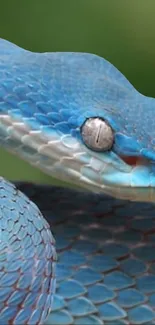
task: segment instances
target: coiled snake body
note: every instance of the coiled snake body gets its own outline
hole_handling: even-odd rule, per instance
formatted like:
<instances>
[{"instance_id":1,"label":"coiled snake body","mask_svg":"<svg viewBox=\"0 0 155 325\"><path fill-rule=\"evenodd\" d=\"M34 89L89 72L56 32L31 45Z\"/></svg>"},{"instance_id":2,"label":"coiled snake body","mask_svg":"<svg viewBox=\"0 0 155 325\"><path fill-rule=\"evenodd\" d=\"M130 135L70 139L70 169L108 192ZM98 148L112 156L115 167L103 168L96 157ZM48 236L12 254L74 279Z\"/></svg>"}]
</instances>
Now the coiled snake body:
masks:
<instances>
[{"instance_id":1,"label":"coiled snake body","mask_svg":"<svg viewBox=\"0 0 155 325\"><path fill-rule=\"evenodd\" d=\"M88 190L89 191L77 193L66 189L64 196L62 190L56 190L57 200L54 193L49 193L56 203L56 210L51 211L49 220L55 227L59 262L55 273L56 254L54 240L47 223L34 203L7 181L0 178L0 324L7 324L71 324L134 324L155 323L154 229L154 212L147 202L153 202L155 198L155 136L154 119L155 99L144 96L135 90L122 74L107 61L95 55L80 53L33 53L1 39L0 44L0 145L57 178ZM137 209L133 202L125 204L121 201L103 197L102 192L120 199L146 202ZM55 287L55 278L57 278L57 291L52 304ZM74 204L76 211L69 211ZM46 216L47 205L44 209ZM147 216L143 216L145 210Z\"/></svg>"}]
</instances>

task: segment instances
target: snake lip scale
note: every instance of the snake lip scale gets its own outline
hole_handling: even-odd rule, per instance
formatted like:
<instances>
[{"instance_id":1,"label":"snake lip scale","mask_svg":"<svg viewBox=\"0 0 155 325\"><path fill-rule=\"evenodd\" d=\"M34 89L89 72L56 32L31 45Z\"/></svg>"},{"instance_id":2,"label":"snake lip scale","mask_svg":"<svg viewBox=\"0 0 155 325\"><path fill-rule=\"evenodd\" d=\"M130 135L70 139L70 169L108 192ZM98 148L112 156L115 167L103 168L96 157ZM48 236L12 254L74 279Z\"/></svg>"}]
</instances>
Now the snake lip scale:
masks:
<instances>
[{"instance_id":1,"label":"snake lip scale","mask_svg":"<svg viewBox=\"0 0 155 325\"><path fill-rule=\"evenodd\" d=\"M87 192L97 193L93 202L99 202L100 195L107 194L116 198L133 201L154 202L155 198L155 132L154 121L155 99L140 94L123 75L108 61L94 54L64 52L46 53L34 53L0 38L0 143L2 147L56 178L69 183L72 187L77 186L87 200ZM62 268L59 275L66 276L68 282L58 281L58 294L50 324L60 324L61 316L66 324L82 324L82 319L90 324L99 325L121 319L123 325L136 320L138 324L145 324L138 315L144 312L146 322L154 320L153 297L149 298L144 297L154 278L150 270L154 270L152 264L152 251L147 243L150 233L145 234L144 219L140 228L138 219L133 219L134 226L138 224L138 231L142 232L139 239L137 233L134 243L132 228L128 220L117 230L122 239L118 239L111 225L102 220L101 227L107 237L105 249L101 254L103 240L98 239L95 253L86 242L86 259L77 251L83 241L89 237L89 232L100 227L98 220L94 224L89 216L88 227L70 224L69 218L60 222L70 226L69 236L78 228L78 233L69 241L65 238L61 241L62 229L58 229L60 244L60 259L66 263L74 261L77 266L68 264L66 269ZM56 258L55 241L47 223L36 205L10 183L0 177L0 323L13 324L42 324L51 310L53 296L55 291L55 271ZM115 266L100 274L99 263L93 265L90 271L89 262L90 255L91 259L104 258L104 267L107 262ZM132 265L134 258L145 279L141 279L137 270L132 270L134 274L128 274L128 268L122 271L122 262ZM130 291L121 293L130 300L124 307L121 295L115 299L118 290L126 289ZM130 294L136 296L138 306L143 302L136 310L127 310L132 307ZM97 290L102 290L108 299L104 301L97 301ZM145 247L151 261L146 258L147 252L144 261L140 251L141 247ZM132 245L126 244L123 233L132 237ZM115 205L110 215L114 222L113 211L120 212ZM87 235L83 238L80 233L81 229L85 232L87 227ZM82 310L84 318L78 318ZM141 285L145 282L146 293ZM75 269L80 273L73 276ZM127 233L127 229L131 230L132 234ZM114 259L108 262L109 256ZM84 314L90 309L89 315ZM155 224L152 220L151 227ZM94 285L90 290L89 285Z\"/></svg>"}]
</instances>

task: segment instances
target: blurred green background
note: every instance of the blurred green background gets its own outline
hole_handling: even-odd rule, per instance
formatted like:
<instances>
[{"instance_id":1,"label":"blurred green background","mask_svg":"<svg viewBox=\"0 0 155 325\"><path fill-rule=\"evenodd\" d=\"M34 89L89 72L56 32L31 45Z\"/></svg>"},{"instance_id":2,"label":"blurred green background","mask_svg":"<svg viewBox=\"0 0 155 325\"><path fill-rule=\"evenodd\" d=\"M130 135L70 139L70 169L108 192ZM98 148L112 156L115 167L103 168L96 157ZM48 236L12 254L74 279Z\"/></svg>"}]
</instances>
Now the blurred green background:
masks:
<instances>
[{"instance_id":1,"label":"blurred green background","mask_svg":"<svg viewBox=\"0 0 155 325\"><path fill-rule=\"evenodd\" d=\"M0 36L32 51L79 51L95 53L107 59L123 72L133 85L141 92L147 95L155 97L155 0L93 0L14 0L0 0ZM0 153L0 174L7 178L12 179L30 180L40 182L49 182L54 181L48 176L46 176L38 170L31 167L26 163L1 150Z\"/></svg>"}]
</instances>

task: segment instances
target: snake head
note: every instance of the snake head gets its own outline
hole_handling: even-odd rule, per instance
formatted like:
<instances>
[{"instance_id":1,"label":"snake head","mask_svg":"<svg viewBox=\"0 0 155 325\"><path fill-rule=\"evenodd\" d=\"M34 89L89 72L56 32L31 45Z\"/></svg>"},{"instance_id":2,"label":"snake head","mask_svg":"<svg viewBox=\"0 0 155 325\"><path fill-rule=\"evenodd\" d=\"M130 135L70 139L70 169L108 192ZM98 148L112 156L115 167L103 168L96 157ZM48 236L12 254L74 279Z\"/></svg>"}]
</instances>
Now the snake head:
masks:
<instances>
[{"instance_id":1,"label":"snake head","mask_svg":"<svg viewBox=\"0 0 155 325\"><path fill-rule=\"evenodd\" d=\"M154 168L155 156L155 145L154 110L155 100L141 95L117 69L107 61L100 57L92 54L78 53L32 53L4 40L0 40L0 141L1 145L54 177L97 193L103 192L118 197L134 200L153 201L155 194L155 172Z\"/></svg>"}]
</instances>

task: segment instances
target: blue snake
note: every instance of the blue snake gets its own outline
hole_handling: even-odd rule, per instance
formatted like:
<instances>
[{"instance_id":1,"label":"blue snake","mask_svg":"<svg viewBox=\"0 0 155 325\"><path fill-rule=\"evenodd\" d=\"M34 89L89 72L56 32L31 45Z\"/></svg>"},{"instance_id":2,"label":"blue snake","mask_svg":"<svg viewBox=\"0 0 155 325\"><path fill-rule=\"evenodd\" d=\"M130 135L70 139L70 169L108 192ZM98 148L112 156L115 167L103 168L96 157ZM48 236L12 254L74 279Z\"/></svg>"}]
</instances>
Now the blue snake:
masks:
<instances>
[{"instance_id":1,"label":"blue snake","mask_svg":"<svg viewBox=\"0 0 155 325\"><path fill-rule=\"evenodd\" d=\"M36 205L24 194L11 183L0 177L0 324L53 324L57 325L82 324L98 325L105 324L155 324L155 294L154 213L144 219L143 213L149 203L155 201L155 127L154 118L155 100L140 94L114 66L104 59L96 55L84 53L33 53L9 42L1 38L0 43L0 145L9 151L56 178L69 183L78 188L78 192L66 190L71 200L70 204L81 205L81 210L76 211L76 216L70 215L63 199L62 190L58 190L58 197L62 195L62 202L57 203L57 212L51 221L56 223L56 244L49 225ZM135 204L131 201L143 201L141 210L135 211L135 216L129 217L131 208ZM101 215L103 208L106 218L92 219L95 207ZM83 199L90 215L83 215ZM122 198L128 203L128 213L123 207ZM68 212L66 228L62 221L66 216ZM119 199L112 200L111 196ZM51 196L55 197L54 191Z\"/></svg>"}]
</instances>

